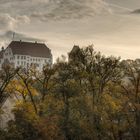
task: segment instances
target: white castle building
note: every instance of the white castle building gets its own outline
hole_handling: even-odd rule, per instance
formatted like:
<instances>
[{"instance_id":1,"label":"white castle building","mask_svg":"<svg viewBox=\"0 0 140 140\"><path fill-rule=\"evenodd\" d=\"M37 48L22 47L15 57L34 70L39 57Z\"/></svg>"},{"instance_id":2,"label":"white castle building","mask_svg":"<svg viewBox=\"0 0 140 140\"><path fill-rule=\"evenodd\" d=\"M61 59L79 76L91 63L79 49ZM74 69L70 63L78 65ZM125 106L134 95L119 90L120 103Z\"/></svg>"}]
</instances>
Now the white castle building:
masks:
<instances>
[{"instance_id":1,"label":"white castle building","mask_svg":"<svg viewBox=\"0 0 140 140\"><path fill-rule=\"evenodd\" d=\"M41 71L44 65L49 64L47 65L52 65L52 61L53 61L51 50L43 43L32 42L14 41L12 41L5 50L2 46L2 50L0 52L0 69L2 69L2 66L5 64L9 64L15 67L15 68L18 67L26 68L27 69L31 67L31 66L36 67L37 70Z\"/></svg>"}]
</instances>

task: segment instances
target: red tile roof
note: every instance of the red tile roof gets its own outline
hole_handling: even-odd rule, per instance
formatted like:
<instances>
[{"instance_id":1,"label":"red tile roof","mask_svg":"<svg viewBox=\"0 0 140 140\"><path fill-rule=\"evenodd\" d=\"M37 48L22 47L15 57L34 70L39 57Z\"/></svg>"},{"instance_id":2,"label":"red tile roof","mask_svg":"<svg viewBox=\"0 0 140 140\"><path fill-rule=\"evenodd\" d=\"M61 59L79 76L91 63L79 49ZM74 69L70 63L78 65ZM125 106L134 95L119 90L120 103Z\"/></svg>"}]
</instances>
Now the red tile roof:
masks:
<instances>
[{"instance_id":1,"label":"red tile roof","mask_svg":"<svg viewBox=\"0 0 140 140\"><path fill-rule=\"evenodd\" d=\"M44 43L30 42L14 41L12 41L9 45L8 47L12 49L13 54L26 55L28 55L34 57L39 57L48 58L52 57L51 51Z\"/></svg>"}]
</instances>

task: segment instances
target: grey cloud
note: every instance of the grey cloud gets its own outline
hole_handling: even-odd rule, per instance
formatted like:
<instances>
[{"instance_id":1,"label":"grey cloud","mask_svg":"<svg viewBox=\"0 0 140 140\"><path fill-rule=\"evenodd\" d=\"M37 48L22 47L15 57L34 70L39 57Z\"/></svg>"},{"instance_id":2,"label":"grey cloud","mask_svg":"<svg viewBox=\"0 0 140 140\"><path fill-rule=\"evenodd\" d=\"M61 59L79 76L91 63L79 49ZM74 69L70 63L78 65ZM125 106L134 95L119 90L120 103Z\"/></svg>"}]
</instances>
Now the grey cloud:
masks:
<instances>
[{"instance_id":1,"label":"grey cloud","mask_svg":"<svg viewBox=\"0 0 140 140\"><path fill-rule=\"evenodd\" d=\"M9 14L5 13L1 13L0 16L0 31L2 32L3 31L12 30L16 28L17 26L31 22L30 21L30 19L26 16L25 15L21 16L18 15L18 16L13 17Z\"/></svg>"},{"instance_id":2,"label":"grey cloud","mask_svg":"<svg viewBox=\"0 0 140 140\"><path fill-rule=\"evenodd\" d=\"M44 41L44 40L36 38L30 37L21 33L14 33L16 32L11 31L7 31L4 35L6 37L10 39L13 35L13 32L14 34L14 40L18 40L29 41L37 41L41 42Z\"/></svg>"},{"instance_id":3,"label":"grey cloud","mask_svg":"<svg viewBox=\"0 0 140 140\"><path fill-rule=\"evenodd\" d=\"M135 9L137 10L134 10L130 13L133 14L140 14L140 9Z\"/></svg>"},{"instance_id":4,"label":"grey cloud","mask_svg":"<svg viewBox=\"0 0 140 140\"><path fill-rule=\"evenodd\" d=\"M93 16L96 14L104 13L108 13L110 11L108 6L106 5L108 4L103 1L105 0L29 0L11 0L1 0L0 3L0 12L2 12L6 13L9 11L12 16L14 15L14 16L18 14L19 15L25 15L30 16L34 18L43 20L52 19L60 19L76 18L80 18L88 16Z\"/></svg>"},{"instance_id":5,"label":"grey cloud","mask_svg":"<svg viewBox=\"0 0 140 140\"><path fill-rule=\"evenodd\" d=\"M41 20L56 19L67 19L76 18L74 19L86 17L91 17L97 14L105 13L109 13L109 9L108 9L106 4L101 0L75 0L57 0L57 2L55 1L54 0L51 4L52 7L56 7L55 8L51 8L53 9L49 12L42 13L40 12L35 12L31 14L31 17L36 18L40 18Z\"/></svg>"},{"instance_id":6,"label":"grey cloud","mask_svg":"<svg viewBox=\"0 0 140 140\"><path fill-rule=\"evenodd\" d=\"M38 38L34 38L21 33L17 33L16 31L16 33L13 31L9 31L11 30L7 31L6 33L0 35L0 47L4 45L7 45L10 41L15 40L19 41L20 40L24 41L28 41L35 42L33 41L42 42L46 42L43 40ZM13 37L13 33L14 35L14 40Z\"/></svg>"},{"instance_id":7,"label":"grey cloud","mask_svg":"<svg viewBox=\"0 0 140 140\"><path fill-rule=\"evenodd\" d=\"M130 9L135 9L136 7L140 7L140 1L138 0L105 0L106 2L117 5L123 7Z\"/></svg>"},{"instance_id":8,"label":"grey cloud","mask_svg":"<svg viewBox=\"0 0 140 140\"><path fill-rule=\"evenodd\" d=\"M7 30L12 30L14 27L16 23L16 20L8 14L0 14L0 31L7 29L5 30L9 29Z\"/></svg>"},{"instance_id":9,"label":"grey cloud","mask_svg":"<svg viewBox=\"0 0 140 140\"><path fill-rule=\"evenodd\" d=\"M46 39L47 37L47 42L50 43L49 46L52 50L55 57L70 50L74 43L84 45L94 43L98 48L106 53L114 54L118 54L129 58L130 56L137 57L140 55L133 51L135 50L138 53L140 49L139 48L139 30L140 20L138 16L123 15L124 11L130 11L126 8L135 9L140 6L138 5L139 1L137 0L0 0L0 15L5 14L9 14L3 17L3 22L0 17L0 31L4 28L7 30L13 30L26 33L27 35L20 33L15 33L15 40L32 41L40 41L35 38L29 37L34 35L38 38L42 37L42 38ZM13 32L9 31L4 34L0 34L0 39L1 45L5 42L9 43L12 39ZM136 6L130 7L134 2ZM31 20L29 25L27 27L26 25L29 21ZM130 55L124 55L124 53L129 53ZM21 26L24 20L25 24ZM74 20L79 18L81 20ZM110 10L112 12L110 15ZM121 47L126 49L121 49ZM119 53L116 52L119 50Z\"/></svg>"}]
</instances>

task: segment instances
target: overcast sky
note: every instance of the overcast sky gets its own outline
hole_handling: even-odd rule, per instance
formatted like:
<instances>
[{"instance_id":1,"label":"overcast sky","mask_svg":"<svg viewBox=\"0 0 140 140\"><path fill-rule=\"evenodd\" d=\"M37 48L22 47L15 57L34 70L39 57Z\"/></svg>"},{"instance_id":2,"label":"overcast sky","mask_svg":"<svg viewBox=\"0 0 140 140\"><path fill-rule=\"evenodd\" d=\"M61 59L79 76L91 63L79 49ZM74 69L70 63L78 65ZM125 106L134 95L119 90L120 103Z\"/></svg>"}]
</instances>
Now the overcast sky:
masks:
<instances>
[{"instance_id":1,"label":"overcast sky","mask_svg":"<svg viewBox=\"0 0 140 140\"><path fill-rule=\"evenodd\" d=\"M0 0L0 46L8 44L12 39L12 33L15 32L15 40L32 41L38 40L38 42L45 42L52 51L55 59L62 54L66 54L70 51L74 44L82 46L86 46L92 44L94 44L96 50L101 52L107 55L111 55L120 56L124 59L132 58L130 59L140 58L140 0Z\"/></svg>"}]
</instances>

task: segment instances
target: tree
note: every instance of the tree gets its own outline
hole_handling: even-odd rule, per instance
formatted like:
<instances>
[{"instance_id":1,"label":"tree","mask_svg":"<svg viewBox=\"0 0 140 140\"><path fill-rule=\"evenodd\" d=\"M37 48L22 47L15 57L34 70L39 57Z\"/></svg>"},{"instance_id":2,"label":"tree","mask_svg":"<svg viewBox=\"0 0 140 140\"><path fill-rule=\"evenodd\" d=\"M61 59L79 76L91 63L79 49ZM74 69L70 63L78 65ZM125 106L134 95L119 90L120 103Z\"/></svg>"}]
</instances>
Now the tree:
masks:
<instances>
[{"instance_id":1,"label":"tree","mask_svg":"<svg viewBox=\"0 0 140 140\"><path fill-rule=\"evenodd\" d=\"M35 83L36 83L35 85L38 90L40 92L41 98L42 103L45 99L46 95L48 95L48 93L52 90L55 85L54 81L52 81L53 78L55 74L56 70L56 69L55 67L51 67L47 65L43 67L42 73L40 73L37 71L30 69L31 72L34 78Z\"/></svg>"},{"instance_id":2,"label":"tree","mask_svg":"<svg viewBox=\"0 0 140 140\"><path fill-rule=\"evenodd\" d=\"M124 61L123 60L122 65L124 69L124 79L121 85L121 86L123 90L123 94L128 98L127 103L127 111L126 116L131 129L131 131L135 140L139 140L140 138L140 65L139 61L134 60L136 61L130 60L132 61L127 60L129 61Z\"/></svg>"},{"instance_id":3,"label":"tree","mask_svg":"<svg viewBox=\"0 0 140 140\"><path fill-rule=\"evenodd\" d=\"M38 110L37 105L35 101L34 96L35 94L34 93L36 92L36 88L35 90L33 86L34 82L34 78L33 75L31 75L29 71L23 70L21 69L17 74L19 78L19 81L20 79L22 83L25 90L27 90L28 94L29 97L32 104L34 108L34 110L36 113L37 114L38 114Z\"/></svg>"},{"instance_id":4,"label":"tree","mask_svg":"<svg viewBox=\"0 0 140 140\"><path fill-rule=\"evenodd\" d=\"M121 78L120 62L120 58L116 58L112 56L110 57L106 57L102 55L99 53L95 52L92 45L89 46L84 49L81 49L77 47L70 53L70 61L74 63L78 70L83 71L82 74L83 72L85 76L83 77L82 81L88 90L86 92L91 94L92 98L91 97L92 103L91 101L92 114L92 118L93 134L93 139L102 139L103 135L102 136L101 120L102 122L101 117L95 110L97 110L99 106L100 108L102 94L104 94L104 90L107 86L109 82L115 82L120 80Z\"/></svg>"},{"instance_id":5,"label":"tree","mask_svg":"<svg viewBox=\"0 0 140 140\"><path fill-rule=\"evenodd\" d=\"M5 66L3 66L3 67L0 74L0 106L2 106L2 104L6 99L8 95L7 93L6 95L6 89L11 80L14 78L17 73L19 69L14 69L7 65Z\"/></svg>"},{"instance_id":6,"label":"tree","mask_svg":"<svg viewBox=\"0 0 140 140\"><path fill-rule=\"evenodd\" d=\"M41 72L37 72L34 68L27 71L21 69L17 71L17 75L13 76L8 83L4 91L15 96L18 100L15 105L13 112L16 119L9 121L8 126L5 130L0 131L5 136L1 136L2 139L17 139L21 140L26 139L30 140L34 139L39 140L50 140L54 139L69 140L74 140L72 139L80 140L84 139L89 140L139 140L140 124L140 63L138 60L134 61L122 61L118 58L111 56L107 57L94 50L92 45L84 48L79 48L79 46L74 46L73 50L69 54L69 60L66 62L66 57L62 56L52 67L45 66Z\"/></svg>"}]
</instances>

